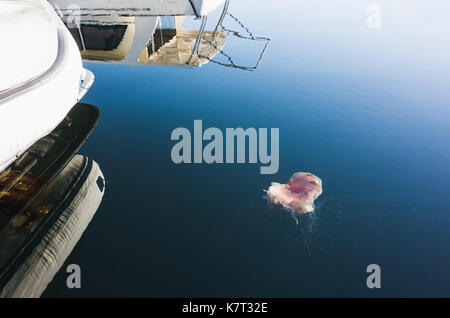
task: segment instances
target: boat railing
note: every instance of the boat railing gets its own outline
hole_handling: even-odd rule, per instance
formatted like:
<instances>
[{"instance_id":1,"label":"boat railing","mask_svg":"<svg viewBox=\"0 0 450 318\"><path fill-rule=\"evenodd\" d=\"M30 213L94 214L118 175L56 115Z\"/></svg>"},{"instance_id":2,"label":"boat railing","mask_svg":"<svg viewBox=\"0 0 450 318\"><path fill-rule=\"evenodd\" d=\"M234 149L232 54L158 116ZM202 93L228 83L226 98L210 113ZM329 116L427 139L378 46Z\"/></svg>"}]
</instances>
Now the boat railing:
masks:
<instances>
[{"instance_id":1,"label":"boat railing","mask_svg":"<svg viewBox=\"0 0 450 318\"><path fill-rule=\"evenodd\" d=\"M212 36L217 32L221 32L241 38L253 41L261 41L265 42L264 46L254 66L249 66L239 65L234 62L231 56L226 53L223 49L219 48L210 40L204 37L204 32L207 20L207 16L203 16L199 32L190 57L187 63L188 65L194 56L206 59L211 62L227 67L240 69L250 71L256 70L259 66L270 42L270 38L260 36L256 36L235 16L228 11L229 4L230 0L226 0L222 12ZM210 45L220 54L225 57L228 62L222 62L208 56L201 54L199 48L202 42ZM227 16L233 19L245 32L245 34L228 28L223 25L224 21Z\"/></svg>"}]
</instances>

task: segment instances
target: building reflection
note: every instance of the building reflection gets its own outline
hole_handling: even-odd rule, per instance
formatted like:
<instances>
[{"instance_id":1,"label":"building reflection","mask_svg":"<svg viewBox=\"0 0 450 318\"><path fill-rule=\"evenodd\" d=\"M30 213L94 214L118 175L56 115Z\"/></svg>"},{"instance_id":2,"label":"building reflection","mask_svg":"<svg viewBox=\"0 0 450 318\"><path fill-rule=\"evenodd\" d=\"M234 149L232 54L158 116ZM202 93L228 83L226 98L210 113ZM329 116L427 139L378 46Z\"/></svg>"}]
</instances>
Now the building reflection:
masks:
<instances>
[{"instance_id":1,"label":"building reflection","mask_svg":"<svg viewBox=\"0 0 450 318\"><path fill-rule=\"evenodd\" d=\"M99 118L99 110L93 106L85 104L77 104L69 113L65 119L53 132L39 140L6 169L0 175L0 297L39 297L64 263L100 205L105 189L104 177L97 163L86 157L76 154L94 128Z\"/></svg>"},{"instance_id":2,"label":"building reflection","mask_svg":"<svg viewBox=\"0 0 450 318\"><path fill-rule=\"evenodd\" d=\"M182 23L186 16L174 16L172 17L160 17L158 20L159 23L156 28L144 50L140 54L138 58L138 62L168 65L189 65L200 66L207 63L211 59L225 46L226 36L224 33L218 31L198 30L188 30L182 28Z\"/></svg>"},{"instance_id":3,"label":"building reflection","mask_svg":"<svg viewBox=\"0 0 450 318\"><path fill-rule=\"evenodd\" d=\"M135 34L135 17L96 17L95 20L82 20L80 26L68 26L69 30L79 47L82 58L86 60L97 61L121 61L126 58L132 47Z\"/></svg>"},{"instance_id":4,"label":"building reflection","mask_svg":"<svg viewBox=\"0 0 450 318\"><path fill-rule=\"evenodd\" d=\"M259 64L270 40L264 37L256 37L238 20L238 24L248 36L244 36L239 32L223 27L223 20L228 16L229 0L184 0L162 1L156 0L138 1L106 1L102 0L88 1L79 1L80 7L73 8L68 0L53 0L53 5L62 17L78 45L83 59L91 61L108 62L131 65L152 65L156 64L172 66L177 65L200 66L214 60L217 54L223 55L226 61L216 63L229 67L248 69L255 69ZM255 41L264 41L265 45L255 65L247 66L236 65L231 58L223 50L228 36L246 38ZM213 12L215 21L208 27L207 22L208 18Z\"/></svg>"}]
</instances>

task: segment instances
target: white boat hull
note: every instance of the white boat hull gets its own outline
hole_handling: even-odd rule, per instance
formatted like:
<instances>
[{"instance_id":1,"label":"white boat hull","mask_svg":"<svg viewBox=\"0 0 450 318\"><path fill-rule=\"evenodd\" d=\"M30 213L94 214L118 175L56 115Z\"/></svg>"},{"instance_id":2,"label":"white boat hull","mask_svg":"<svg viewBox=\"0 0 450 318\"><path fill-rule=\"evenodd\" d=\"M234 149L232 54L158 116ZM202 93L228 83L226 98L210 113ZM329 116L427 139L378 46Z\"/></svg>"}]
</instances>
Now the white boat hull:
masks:
<instances>
[{"instance_id":1,"label":"white boat hull","mask_svg":"<svg viewBox=\"0 0 450 318\"><path fill-rule=\"evenodd\" d=\"M0 12L12 11L11 7L18 12L29 14L42 15L47 24L49 20L53 24L56 31L48 32L48 37L57 36L56 57L50 67L43 72L8 89L1 90L0 96L0 171L2 171L33 144L39 139L52 131L65 117L70 110L81 98L93 83L93 74L83 68L80 54L77 45L67 29L48 2L42 0L6 1L0 1ZM14 50L23 47L23 29L35 27L29 23L15 24L18 35L16 43L9 43L8 50ZM15 76L15 70L5 64L1 76ZM10 27L6 32L15 32ZM4 19L2 23L9 23ZM47 33L40 36L45 37Z\"/></svg>"}]
</instances>

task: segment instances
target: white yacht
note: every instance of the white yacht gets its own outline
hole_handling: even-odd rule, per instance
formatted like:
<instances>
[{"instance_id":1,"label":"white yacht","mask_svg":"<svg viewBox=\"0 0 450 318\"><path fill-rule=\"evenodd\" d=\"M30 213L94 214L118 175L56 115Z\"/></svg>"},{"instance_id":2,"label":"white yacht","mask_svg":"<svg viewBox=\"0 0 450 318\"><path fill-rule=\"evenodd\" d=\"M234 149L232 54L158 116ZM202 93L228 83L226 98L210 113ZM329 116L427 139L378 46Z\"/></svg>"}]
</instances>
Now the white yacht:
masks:
<instances>
[{"instance_id":1,"label":"white yacht","mask_svg":"<svg viewBox=\"0 0 450 318\"><path fill-rule=\"evenodd\" d=\"M49 3L44 0L0 0L0 38L3 44L0 56L0 171L2 171L39 139L52 131L65 117L71 109L83 96L92 84L94 77L91 72L83 68L80 54L76 43L60 18Z\"/></svg>"}]
</instances>

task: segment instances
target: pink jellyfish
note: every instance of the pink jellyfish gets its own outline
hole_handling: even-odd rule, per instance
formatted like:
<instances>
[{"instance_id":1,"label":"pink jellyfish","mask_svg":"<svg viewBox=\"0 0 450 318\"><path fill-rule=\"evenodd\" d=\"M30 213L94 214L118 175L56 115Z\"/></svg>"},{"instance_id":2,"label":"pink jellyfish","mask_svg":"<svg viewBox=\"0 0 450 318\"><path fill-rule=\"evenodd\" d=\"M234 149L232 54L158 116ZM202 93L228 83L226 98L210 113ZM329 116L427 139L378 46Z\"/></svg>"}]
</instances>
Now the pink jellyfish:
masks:
<instances>
[{"instance_id":1,"label":"pink jellyfish","mask_svg":"<svg viewBox=\"0 0 450 318\"><path fill-rule=\"evenodd\" d=\"M273 182L266 192L269 199L276 204L278 204L291 211L297 214L312 212L314 211L314 200L318 198L322 193L322 180L318 177L310 173L300 172L296 172L289 180L287 184L282 184Z\"/></svg>"}]
</instances>

